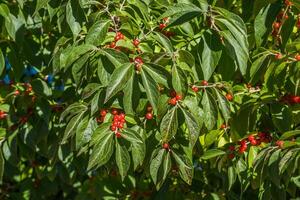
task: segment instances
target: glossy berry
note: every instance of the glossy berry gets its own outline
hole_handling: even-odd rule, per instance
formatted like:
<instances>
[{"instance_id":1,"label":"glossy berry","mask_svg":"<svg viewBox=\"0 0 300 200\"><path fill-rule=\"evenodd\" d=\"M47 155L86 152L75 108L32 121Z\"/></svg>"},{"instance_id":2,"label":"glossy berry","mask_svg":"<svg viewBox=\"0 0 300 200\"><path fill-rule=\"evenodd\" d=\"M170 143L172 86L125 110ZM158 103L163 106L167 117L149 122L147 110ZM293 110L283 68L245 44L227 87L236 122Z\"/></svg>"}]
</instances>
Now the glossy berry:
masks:
<instances>
[{"instance_id":1,"label":"glossy berry","mask_svg":"<svg viewBox=\"0 0 300 200\"><path fill-rule=\"evenodd\" d=\"M115 42L111 42L109 47L111 48L115 48L116 47L116 43Z\"/></svg>"},{"instance_id":2,"label":"glossy berry","mask_svg":"<svg viewBox=\"0 0 300 200\"><path fill-rule=\"evenodd\" d=\"M120 116L120 120L125 119L125 115L126 114L122 113L118 116Z\"/></svg>"},{"instance_id":3,"label":"glossy berry","mask_svg":"<svg viewBox=\"0 0 300 200\"><path fill-rule=\"evenodd\" d=\"M193 85L192 88L193 91L197 93L199 90L199 88L197 86Z\"/></svg>"},{"instance_id":4,"label":"glossy berry","mask_svg":"<svg viewBox=\"0 0 300 200\"><path fill-rule=\"evenodd\" d=\"M252 146L256 146L257 144L257 140L255 139L251 140L249 140L249 141Z\"/></svg>"},{"instance_id":5,"label":"glossy berry","mask_svg":"<svg viewBox=\"0 0 300 200\"><path fill-rule=\"evenodd\" d=\"M148 121L149 120L153 119L153 114L149 112L147 113L146 113L145 117Z\"/></svg>"},{"instance_id":6,"label":"glossy berry","mask_svg":"<svg viewBox=\"0 0 300 200\"><path fill-rule=\"evenodd\" d=\"M6 118L7 114L7 113L1 110L0 111L0 120Z\"/></svg>"},{"instance_id":7,"label":"glossy berry","mask_svg":"<svg viewBox=\"0 0 300 200\"><path fill-rule=\"evenodd\" d=\"M226 128L226 124L223 123L220 127L221 129L225 129Z\"/></svg>"},{"instance_id":8,"label":"glossy berry","mask_svg":"<svg viewBox=\"0 0 300 200\"><path fill-rule=\"evenodd\" d=\"M208 86L208 82L205 80L204 80L200 83L204 86Z\"/></svg>"},{"instance_id":9,"label":"glossy berry","mask_svg":"<svg viewBox=\"0 0 300 200\"><path fill-rule=\"evenodd\" d=\"M174 97L175 98L171 98L169 101L169 104L174 105L172 106L176 105L177 101L176 97Z\"/></svg>"},{"instance_id":10,"label":"glossy berry","mask_svg":"<svg viewBox=\"0 0 300 200\"><path fill-rule=\"evenodd\" d=\"M281 25L281 23L279 22L274 22L273 25L274 29L279 29Z\"/></svg>"},{"instance_id":11,"label":"glossy berry","mask_svg":"<svg viewBox=\"0 0 300 200\"><path fill-rule=\"evenodd\" d=\"M164 149L168 150L169 148L169 144L168 143L164 143L163 145L163 149Z\"/></svg>"},{"instance_id":12,"label":"glossy berry","mask_svg":"<svg viewBox=\"0 0 300 200\"><path fill-rule=\"evenodd\" d=\"M104 109L103 108L100 112L100 116L105 117L107 113L108 112Z\"/></svg>"},{"instance_id":13,"label":"glossy berry","mask_svg":"<svg viewBox=\"0 0 300 200\"><path fill-rule=\"evenodd\" d=\"M300 55L298 53L295 57L296 60L299 61L300 61Z\"/></svg>"},{"instance_id":14,"label":"glossy berry","mask_svg":"<svg viewBox=\"0 0 300 200\"><path fill-rule=\"evenodd\" d=\"M118 110L114 108L111 110L111 114L113 115L117 115L118 114Z\"/></svg>"},{"instance_id":15,"label":"glossy berry","mask_svg":"<svg viewBox=\"0 0 300 200\"><path fill-rule=\"evenodd\" d=\"M135 39L133 40L133 44L135 47L139 47L138 46L140 43L141 42L137 39Z\"/></svg>"},{"instance_id":16,"label":"glossy berry","mask_svg":"<svg viewBox=\"0 0 300 200\"><path fill-rule=\"evenodd\" d=\"M143 61L141 57L136 57L134 60L135 63L138 64L143 64Z\"/></svg>"},{"instance_id":17,"label":"glossy berry","mask_svg":"<svg viewBox=\"0 0 300 200\"><path fill-rule=\"evenodd\" d=\"M277 146L282 149L284 144L284 141L280 140L277 140L276 142L276 146Z\"/></svg>"},{"instance_id":18,"label":"glossy berry","mask_svg":"<svg viewBox=\"0 0 300 200\"><path fill-rule=\"evenodd\" d=\"M234 153L230 153L229 155L228 153L228 158L232 160L233 158L234 160L235 154Z\"/></svg>"},{"instance_id":19,"label":"glossy berry","mask_svg":"<svg viewBox=\"0 0 300 200\"><path fill-rule=\"evenodd\" d=\"M256 139L254 135L249 135L248 138L249 141L254 140Z\"/></svg>"},{"instance_id":20,"label":"glossy berry","mask_svg":"<svg viewBox=\"0 0 300 200\"><path fill-rule=\"evenodd\" d=\"M176 95L176 97L175 97L177 101L182 100L182 96L180 95Z\"/></svg>"},{"instance_id":21,"label":"glossy berry","mask_svg":"<svg viewBox=\"0 0 300 200\"><path fill-rule=\"evenodd\" d=\"M15 90L14 95L15 96L16 96L20 95L20 91L19 90Z\"/></svg>"},{"instance_id":22,"label":"glossy berry","mask_svg":"<svg viewBox=\"0 0 300 200\"><path fill-rule=\"evenodd\" d=\"M226 98L228 101L232 101L233 100L233 96L230 94L228 93L226 94Z\"/></svg>"},{"instance_id":23,"label":"glossy berry","mask_svg":"<svg viewBox=\"0 0 300 200\"><path fill-rule=\"evenodd\" d=\"M275 55L275 59L278 60L282 59L282 54L280 53L276 53Z\"/></svg>"},{"instance_id":24,"label":"glossy berry","mask_svg":"<svg viewBox=\"0 0 300 200\"><path fill-rule=\"evenodd\" d=\"M287 6L292 6L292 2L288 0L285 0L286 7Z\"/></svg>"},{"instance_id":25,"label":"glossy berry","mask_svg":"<svg viewBox=\"0 0 300 200\"><path fill-rule=\"evenodd\" d=\"M113 131L116 131L117 127L114 125L112 125L110 129Z\"/></svg>"},{"instance_id":26,"label":"glossy berry","mask_svg":"<svg viewBox=\"0 0 300 200\"><path fill-rule=\"evenodd\" d=\"M240 146L238 151L240 152L238 153L242 153L241 154L245 152L247 150L247 146Z\"/></svg>"},{"instance_id":27,"label":"glossy berry","mask_svg":"<svg viewBox=\"0 0 300 200\"><path fill-rule=\"evenodd\" d=\"M166 26L166 24L162 23L160 25L159 23L159 28L162 29L164 29Z\"/></svg>"},{"instance_id":28,"label":"glossy berry","mask_svg":"<svg viewBox=\"0 0 300 200\"><path fill-rule=\"evenodd\" d=\"M115 134L115 135L117 138L121 138L122 136L120 132L118 130Z\"/></svg>"}]
</instances>

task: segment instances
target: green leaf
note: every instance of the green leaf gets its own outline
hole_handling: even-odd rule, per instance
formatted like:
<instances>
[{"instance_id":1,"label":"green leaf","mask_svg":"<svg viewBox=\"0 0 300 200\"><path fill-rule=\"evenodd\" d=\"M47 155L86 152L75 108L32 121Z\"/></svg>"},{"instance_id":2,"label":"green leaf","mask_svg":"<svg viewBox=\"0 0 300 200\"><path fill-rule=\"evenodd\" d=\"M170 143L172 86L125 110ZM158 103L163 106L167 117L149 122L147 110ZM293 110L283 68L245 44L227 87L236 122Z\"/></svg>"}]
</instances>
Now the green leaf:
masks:
<instances>
[{"instance_id":1,"label":"green leaf","mask_svg":"<svg viewBox=\"0 0 300 200\"><path fill-rule=\"evenodd\" d=\"M76 130L76 149L79 150L83 145L87 143L91 140L92 134L97 125L94 119L92 118L89 119L89 116L87 116L81 121L80 121Z\"/></svg>"},{"instance_id":2,"label":"green leaf","mask_svg":"<svg viewBox=\"0 0 300 200\"><path fill-rule=\"evenodd\" d=\"M133 76L134 70L133 65L130 63L126 63L114 70L113 75L112 73L111 78L108 86L107 87L105 99L105 103L106 102L120 91L124 88L128 80Z\"/></svg>"},{"instance_id":3,"label":"green leaf","mask_svg":"<svg viewBox=\"0 0 300 200\"><path fill-rule=\"evenodd\" d=\"M209 130L213 129L216 123L218 115L217 106L215 100L212 98L210 92L206 90L203 94L203 97L201 103L203 107L203 111L205 114L204 116L205 120L204 122L208 130Z\"/></svg>"},{"instance_id":4,"label":"green leaf","mask_svg":"<svg viewBox=\"0 0 300 200\"><path fill-rule=\"evenodd\" d=\"M117 50L108 48L109 49L102 49L100 52L105 55L112 64L117 68L123 65L125 64L123 63L129 63L129 59L127 55L125 53L118 51Z\"/></svg>"},{"instance_id":5,"label":"green leaf","mask_svg":"<svg viewBox=\"0 0 300 200\"><path fill-rule=\"evenodd\" d=\"M219 130L217 129L218 130L213 130L206 134L205 139L205 146L207 146L207 147L214 143L216 140L217 142L218 137L222 131L223 130Z\"/></svg>"},{"instance_id":6,"label":"green leaf","mask_svg":"<svg viewBox=\"0 0 300 200\"><path fill-rule=\"evenodd\" d=\"M69 26L73 34L74 40L75 40L78 35L79 34L81 30L81 26L80 25L76 20L75 16L74 18L71 2L73 1L68 1L67 5L66 6L66 19Z\"/></svg>"},{"instance_id":7,"label":"green leaf","mask_svg":"<svg viewBox=\"0 0 300 200\"><path fill-rule=\"evenodd\" d=\"M171 161L170 152L167 152L164 159L163 164L163 178L161 179L165 180L171 169Z\"/></svg>"},{"instance_id":8,"label":"green leaf","mask_svg":"<svg viewBox=\"0 0 300 200\"><path fill-rule=\"evenodd\" d=\"M154 79L151 76L146 70L142 70L141 72L141 76L144 88L146 92L147 96L148 99L153 108L155 114L156 112L157 114L157 102L159 97L159 93L158 86Z\"/></svg>"},{"instance_id":9,"label":"green leaf","mask_svg":"<svg viewBox=\"0 0 300 200\"><path fill-rule=\"evenodd\" d=\"M234 183L235 183L237 175L235 172L235 170L233 166L229 166L227 171L228 181L228 190L230 190Z\"/></svg>"},{"instance_id":10,"label":"green leaf","mask_svg":"<svg viewBox=\"0 0 300 200\"><path fill-rule=\"evenodd\" d=\"M84 44L82 45L81 45L73 47L69 47L68 49L64 50L60 56L60 69L64 69L66 71L74 62L80 58L81 58L81 56L90 51L96 49L96 47L92 45L88 44Z\"/></svg>"},{"instance_id":11,"label":"green leaf","mask_svg":"<svg viewBox=\"0 0 300 200\"><path fill-rule=\"evenodd\" d=\"M118 139L116 139L116 161L122 180L123 181L125 177L126 176L130 166L130 156L128 151L126 147L126 146L119 144Z\"/></svg>"},{"instance_id":12,"label":"green leaf","mask_svg":"<svg viewBox=\"0 0 300 200\"><path fill-rule=\"evenodd\" d=\"M200 47L198 50L200 64L203 72L204 80L209 80L215 70L218 63L221 57L222 53L221 42L220 44L219 39L216 34L206 31L203 35L201 40Z\"/></svg>"},{"instance_id":13,"label":"green leaf","mask_svg":"<svg viewBox=\"0 0 300 200\"><path fill-rule=\"evenodd\" d=\"M123 138L127 140L133 144L136 143L142 143L144 142L142 137L134 130L128 128L124 128L122 131L123 135L122 133Z\"/></svg>"},{"instance_id":14,"label":"green leaf","mask_svg":"<svg viewBox=\"0 0 300 200\"><path fill-rule=\"evenodd\" d=\"M87 169L89 170L95 167L99 167L107 163L111 157L113 153L114 147L114 142L113 138L114 134L110 131L106 131L108 132L99 132L100 136L97 140L97 142L94 146L92 150L91 156L90 156ZM97 134L97 131L99 131L99 129L96 129L94 134Z\"/></svg>"},{"instance_id":15,"label":"green leaf","mask_svg":"<svg viewBox=\"0 0 300 200\"><path fill-rule=\"evenodd\" d=\"M169 22L168 27L170 27L183 24L184 23L189 21L198 16L203 12L200 8L195 5L191 3L189 4L183 3L179 3L167 8L169 9L159 17L160 20L166 17L171 17L170 24Z\"/></svg>"},{"instance_id":16,"label":"green leaf","mask_svg":"<svg viewBox=\"0 0 300 200\"><path fill-rule=\"evenodd\" d=\"M218 104L221 111L223 117L227 125L229 118L230 120L230 106L228 101L225 97L218 89L214 88L215 92L217 96Z\"/></svg>"},{"instance_id":17,"label":"green leaf","mask_svg":"<svg viewBox=\"0 0 300 200\"><path fill-rule=\"evenodd\" d=\"M39 10L44 8L45 9L46 8L48 3L49 3L50 0L37 0L36 7L34 14L35 15Z\"/></svg>"},{"instance_id":18,"label":"green leaf","mask_svg":"<svg viewBox=\"0 0 300 200\"><path fill-rule=\"evenodd\" d=\"M34 79L31 83L33 91L37 94L42 96L45 97L50 97L52 95L52 91L49 87L46 82L40 79Z\"/></svg>"},{"instance_id":19,"label":"green leaf","mask_svg":"<svg viewBox=\"0 0 300 200\"><path fill-rule=\"evenodd\" d=\"M143 70L148 72L149 75L159 84L161 84L167 87L169 87L168 84L168 80L170 77L169 73L166 69L161 66L155 64L149 63L147 63L143 65Z\"/></svg>"},{"instance_id":20,"label":"green leaf","mask_svg":"<svg viewBox=\"0 0 300 200\"><path fill-rule=\"evenodd\" d=\"M133 162L134 168L134 170L136 170L138 166L142 165L146 154L146 146L144 142L142 143L132 143L132 149L131 147L132 155Z\"/></svg>"},{"instance_id":21,"label":"green leaf","mask_svg":"<svg viewBox=\"0 0 300 200\"><path fill-rule=\"evenodd\" d=\"M95 46L97 46L101 45L103 41L104 41L107 34L110 23L110 21L98 21L93 24L93 25L89 30L85 39L85 40L87 44L91 44Z\"/></svg>"},{"instance_id":22,"label":"green leaf","mask_svg":"<svg viewBox=\"0 0 300 200\"><path fill-rule=\"evenodd\" d=\"M79 85L81 83L83 75L85 71L84 68L85 70L85 65L88 60L90 56L89 54L84 54L83 56L78 59L78 60L74 62L72 69L72 75L76 84Z\"/></svg>"},{"instance_id":23,"label":"green leaf","mask_svg":"<svg viewBox=\"0 0 300 200\"><path fill-rule=\"evenodd\" d=\"M224 155L226 152L223 151L218 149L211 149L207 151L202 155L204 156L201 156L201 159L207 160L221 155Z\"/></svg>"},{"instance_id":24,"label":"green leaf","mask_svg":"<svg viewBox=\"0 0 300 200\"><path fill-rule=\"evenodd\" d=\"M102 90L100 89L94 96L91 102L91 115L95 114L98 110L99 108L99 100Z\"/></svg>"},{"instance_id":25,"label":"green leaf","mask_svg":"<svg viewBox=\"0 0 300 200\"><path fill-rule=\"evenodd\" d=\"M280 103L272 103L270 109L272 120L273 122L275 127L281 132L285 132L290 130L292 125L292 113L288 105L283 105Z\"/></svg>"},{"instance_id":26,"label":"green leaf","mask_svg":"<svg viewBox=\"0 0 300 200\"><path fill-rule=\"evenodd\" d=\"M87 106L81 103L74 103L67 107L61 115L60 117L60 121L62 121L62 120L67 118L66 122L67 120L68 122L70 118L79 113L83 112L87 110ZM68 119L67 117L68 115Z\"/></svg>"},{"instance_id":27,"label":"green leaf","mask_svg":"<svg viewBox=\"0 0 300 200\"><path fill-rule=\"evenodd\" d=\"M267 53L261 56L252 63L250 70L250 78L251 78L250 82L252 83L256 83L259 78L262 74L261 73L261 68L264 66L263 63L264 65L266 58L270 55Z\"/></svg>"},{"instance_id":28,"label":"green leaf","mask_svg":"<svg viewBox=\"0 0 300 200\"><path fill-rule=\"evenodd\" d=\"M5 68L5 62L3 54L0 48L0 76L2 74Z\"/></svg>"},{"instance_id":29,"label":"green leaf","mask_svg":"<svg viewBox=\"0 0 300 200\"><path fill-rule=\"evenodd\" d=\"M2 146L0 142L0 148L1 146L0 151L0 184L2 184L2 181L4 173L4 166L5 162L2 151Z\"/></svg>"},{"instance_id":30,"label":"green leaf","mask_svg":"<svg viewBox=\"0 0 300 200\"><path fill-rule=\"evenodd\" d=\"M159 179L162 179L163 181L163 175L161 178L159 175L159 171L163 162L164 154L165 156L166 150L164 149L156 149L152 154L151 158L152 157L150 165L150 174L152 179L154 183L154 184L158 184L159 187L162 185L157 183L162 182L164 182Z\"/></svg>"},{"instance_id":31,"label":"green leaf","mask_svg":"<svg viewBox=\"0 0 300 200\"><path fill-rule=\"evenodd\" d=\"M165 50L169 53L171 53L175 50L173 50L173 46L171 42L166 36L161 33L157 32L156 31L154 36L153 36L155 40L156 40L161 44L162 48L167 49Z\"/></svg>"},{"instance_id":32,"label":"green leaf","mask_svg":"<svg viewBox=\"0 0 300 200\"><path fill-rule=\"evenodd\" d=\"M170 141L172 137L174 137L177 131L178 125L177 112L177 108L176 106L172 108L165 114L165 115L162 120L160 126L160 130L162 138L163 141L166 142Z\"/></svg>"},{"instance_id":33,"label":"green leaf","mask_svg":"<svg viewBox=\"0 0 300 200\"><path fill-rule=\"evenodd\" d=\"M175 65L172 68L172 85L177 94L185 95L188 87L187 82L187 78L184 73L183 70Z\"/></svg>"},{"instance_id":34,"label":"green leaf","mask_svg":"<svg viewBox=\"0 0 300 200\"><path fill-rule=\"evenodd\" d=\"M89 98L90 97L102 87L102 85L98 83L90 83L86 86L85 87L82 92L82 98L85 99Z\"/></svg>"},{"instance_id":35,"label":"green leaf","mask_svg":"<svg viewBox=\"0 0 300 200\"><path fill-rule=\"evenodd\" d=\"M173 150L172 155L176 162L179 168L179 172L180 176L187 184L191 185L192 183L193 175L194 171L193 164L186 156L178 156Z\"/></svg>"},{"instance_id":36,"label":"green leaf","mask_svg":"<svg viewBox=\"0 0 300 200\"><path fill-rule=\"evenodd\" d=\"M190 139L189 140L192 148L195 144L198 140L201 128L199 125L198 120L194 119L196 118L193 114L193 113L188 110L184 109L181 106L181 109L184 115L185 119L185 121L187 125L190 135Z\"/></svg>"},{"instance_id":37,"label":"green leaf","mask_svg":"<svg viewBox=\"0 0 300 200\"><path fill-rule=\"evenodd\" d=\"M123 90L124 94L123 99L124 109L125 113L130 114L134 114L134 111L138 105L141 94L139 85L138 80L138 76L133 76L127 83L124 89Z\"/></svg>"},{"instance_id":38,"label":"green leaf","mask_svg":"<svg viewBox=\"0 0 300 200\"><path fill-rule=\"evenodd\" d=\"M293 137L299 135L300 135L300 130L292 130L294 131L289 131L284 133L280 136L279 140L285 140L291 137Z\"/></svg>"},{"instance_id":39,"label":"green leaf","mask_svg":"<svg viewBox=\"0 0 300 200\"><path fill-rule=\"evenodd\" d=\"M272 23L273 23L275 18L279 11L281 6L278 4L270 4L265 7L263 7L257 15L256 15L254 23L255 39L257 47L258 46L260 46L267 41L267 37L268 35L272 30Z\"/></svg>"},{"instance_id":40,"label":"green leaf","mask_svg":"<svg viewBox=\"0 0 300 200\"><path fill-rule=\"evenodd\" d=\"M85 112L85 110L80 113L71 118L71 119L68 123L66 127L62 141L62 144L66 143L68 138L72 136L75 133L76 129L76 128L81 120L82 120L82 118Z\"/></svg>"}]
</instances>

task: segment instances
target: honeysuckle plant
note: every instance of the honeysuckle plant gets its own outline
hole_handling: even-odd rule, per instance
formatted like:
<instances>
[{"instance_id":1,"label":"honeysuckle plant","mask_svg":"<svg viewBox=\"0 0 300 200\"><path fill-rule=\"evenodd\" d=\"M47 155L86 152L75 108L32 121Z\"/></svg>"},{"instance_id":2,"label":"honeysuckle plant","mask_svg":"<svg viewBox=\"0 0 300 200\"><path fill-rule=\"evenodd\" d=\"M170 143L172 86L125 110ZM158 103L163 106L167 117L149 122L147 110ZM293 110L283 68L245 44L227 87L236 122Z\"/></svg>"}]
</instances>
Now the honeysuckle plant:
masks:
<instances>
[{"instance_id":1,"label":"honeysuckle plant","mask_svg":"<svg viewBox=\"0 0 300 200\"><path fill-rule=\"evenodd\" d=\"M81 0L24 0L4 1L0 3L0 152L0 198L7 199L202 199L291 199L299 196L300 178L299 158L300 154L300 60L299 44L300 24L300 2L296 0L255 0L227 1L205 0L168 1L160 0L85 1Z\"/></svg>"}]
</instances>

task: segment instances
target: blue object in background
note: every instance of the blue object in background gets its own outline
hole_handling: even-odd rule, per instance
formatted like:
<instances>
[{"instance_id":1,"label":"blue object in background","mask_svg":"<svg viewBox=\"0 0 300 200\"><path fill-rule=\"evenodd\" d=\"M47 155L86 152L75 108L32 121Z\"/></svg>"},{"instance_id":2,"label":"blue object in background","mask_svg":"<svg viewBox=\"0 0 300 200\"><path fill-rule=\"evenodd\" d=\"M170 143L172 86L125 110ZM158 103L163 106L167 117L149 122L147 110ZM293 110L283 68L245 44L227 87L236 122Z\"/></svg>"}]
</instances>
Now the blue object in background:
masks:
<instances>
[{"instance_id":1,"label":"blue object in background","mask_svg":"<svg viewBox=\"0 0 300 200\"><path fill-rule=\"evenodd\" d=\"M8 57L6 57L5 60L5 65L6 71L10 71L11 69L11 65L8 59Z\"/></svg>"},{"instance_id":2,"label":"blue object in background","mask_svg":"<svg viewBox=\"0 0 300 200\"><path fill-rule=\"evenodd\" d=\"M31 66L27 66L24 72L25 75L28 76L33 76L37 74L38 72L35 67Z\"/></svg>"},{"instance_id":3,"label":"blue object in background","mask_svg":"<svg viewBox=\"0 0 300 200\"><path fill-rule=\"evenodd\" d=\"M8 74L6 74L3 79L4 84L9 85L11 81L11 80Z\"/></svg>"},{"instance_id":4,"label":"blue object in background","mask_svg":"<svg viewBox=\"0 0 300 200\"><path fill-rule=\"evenodd\" d=\"M54 80L54 76L52 74L48 74L46 77L46 81L48 84L52 84Z\"/></svg>"},{"instance_id":5,"label":"blue object in background","mask_svg":"<svg viewBox=\"0 0 300 200\"><path fill-rule=\"evenodd\" d=\"M59 85L55 86L55 89L59 91L64 91L64 84L62 83Z\"/></svg>"}]
</instances>

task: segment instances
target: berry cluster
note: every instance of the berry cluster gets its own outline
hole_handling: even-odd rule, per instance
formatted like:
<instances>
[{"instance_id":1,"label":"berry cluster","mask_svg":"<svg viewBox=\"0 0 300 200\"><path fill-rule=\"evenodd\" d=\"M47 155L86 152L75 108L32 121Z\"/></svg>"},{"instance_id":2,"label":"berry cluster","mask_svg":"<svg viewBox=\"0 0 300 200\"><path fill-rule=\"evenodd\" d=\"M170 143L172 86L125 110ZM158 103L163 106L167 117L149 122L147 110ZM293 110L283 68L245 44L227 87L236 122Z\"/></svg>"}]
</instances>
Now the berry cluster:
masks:
<instances>
[{"instance_id":1,"label":"berry cluster","mask_svg":"<svg viewBox=\"0 0 300 200\"><path fill-rule=\"evenodd\" d=\"M164 35L168 37L171 37L175 35L175 33L170 31L163 30L167 25L168 22L169 24L169 18L167 17L165 18L163 18L163 22L159 24L159 28Z\"/></svg>"},{"instance_id":2,"label":"berry cluster","mask_svg":"<svg viewBox=\"0 0 300 200\"><path fill-rule=\"evenodd\" d=\"M112 48L118 48L116 46L116 42L120 40L125 39L125 37L121 32L117 32L114 38L114 41L110 43L109 47Z\"/></svg>"},{"instance_id":3,"label":"berry cluster","mask_svg":"<svg viewBox=\"0 0 300 200\"><path fill-rule=\"evenodd\" d=\"M148 105L146 109L147 112L145 116L146 119L149 120L153 119L153 114L152 113L153 109L151 105Z\"/></svg>"},{"instance_id":4,"label":"berry cluster","mask_svg":"<svg viewBox=\"0 0 300 200\"><path fill-rule=\"evenodd\" d=\"M138 72L141 71L143 63L144 63L141 57L136 57L134 60L135 67Z\"/></svg>"},{"instance_id":5,"label":"berry cluster","mask_svg":"<svg viewBox=\"0 0 300 200\"><path fill-rule=\"evenodd\" d=\"M169 100L169 104L175 106L176 105L178 101L182 100L182 97L179 93L178 95L173 89L170 93L171 98Z\"/></svg>"},{"instance_id":6,"label":"berry cluster","mask_svg":"<svg viewBox=\"0 0 300 200\"><path fill-rule=\"evenodd\" d=\"M272 136L268 133L262 132L260 132L256 135L252 135L254 134L249 135L246 139L243 139L238 142L238 150L237 148L238 153L243 154L247 149L249 144L253 146L258 146L262 144L260 143L270 143L272 140ZM230 145L228 149L229 149L229 153L228 155L229 159L233 159L235 156L236 147L234 145Z\"/></svg>"},{"instance_id":7,"label":"berry cluster","mask_svg":"<svg viewBox=\"0 0 300 200\"><path fill-rule=\"evenodd\" d=\"M285 95L279 100L282 102L289 104L300 104L300 96L289 94Z\"/></svg>"},{"instance_id":8,"label":"berry cluster","mask_svg":"<svg viewBox=\"0 0 300 200\"><path fill-rule=\"evenodd\" d=\"M118 110L114 109L113 108L111 113L114 115L111 127L110 128L115 134L116 137L119 138L121 137L121 133L120 130L123 129L124 125L126 121L125 120L125 114L123 113L119 113Z\"/></svg>"}]
</instances>

